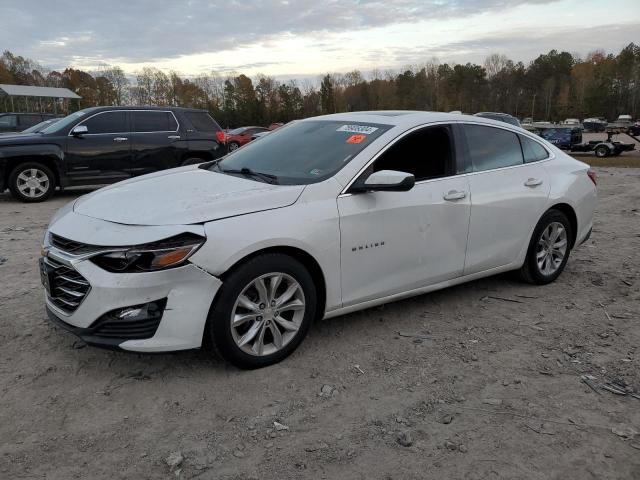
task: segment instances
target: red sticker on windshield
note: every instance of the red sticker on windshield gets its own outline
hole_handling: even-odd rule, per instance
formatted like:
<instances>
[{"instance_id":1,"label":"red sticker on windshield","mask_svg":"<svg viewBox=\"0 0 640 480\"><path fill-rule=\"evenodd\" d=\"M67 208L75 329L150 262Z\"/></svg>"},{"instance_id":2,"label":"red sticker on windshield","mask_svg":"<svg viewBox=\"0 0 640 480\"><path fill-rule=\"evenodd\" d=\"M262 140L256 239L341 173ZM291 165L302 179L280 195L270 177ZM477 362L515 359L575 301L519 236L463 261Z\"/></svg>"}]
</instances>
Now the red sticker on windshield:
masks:
<instances>
[{"instance_id":1,"label":"red sticker on windshield","mask_svg":"<svg viewBox=\"0 0 640 480\"><path fill-rule=\"evenodd\" d=\"M346 141L346 143L351 144L358 144L362 142L366 139L366 135L357 134L350 136Z\"/></svg>"}]
</instances>

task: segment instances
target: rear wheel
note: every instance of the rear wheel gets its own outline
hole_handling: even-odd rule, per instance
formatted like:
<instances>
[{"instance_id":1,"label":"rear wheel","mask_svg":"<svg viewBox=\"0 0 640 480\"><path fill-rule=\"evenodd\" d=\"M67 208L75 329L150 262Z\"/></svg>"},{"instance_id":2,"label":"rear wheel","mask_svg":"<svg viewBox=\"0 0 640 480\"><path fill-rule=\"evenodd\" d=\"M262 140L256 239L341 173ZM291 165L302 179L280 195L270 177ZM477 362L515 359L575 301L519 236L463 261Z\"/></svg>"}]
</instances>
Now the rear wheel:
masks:
<instances>
[{"instance_id":1,"label":"rear wheel","mask_svg":"<svg viewBox=\"0 0 640 480\"><path fill-rule=\"evenodd\" d=\"M293 258L283 254L265 254L254 258L236 268L225 280L210 312L207 324L207 334L212 344L225 360L241 368L259 368L279 362L293 352L305 337L316 313L317 297L315 286L311 276L304 266Z\"/></svg>"},{"instance_id":2,"label":"rear wheel","mask_svg":"<svg viewBox=\"0 0 640 480\"><path fill-rule=\"evenodd\" d=\"M240 147L240 145L236 142L230 142L228 147L229 149L229 151L234 151Z\"/></svg>"},{"instance_id":3,"label":"rear wheel","mask_svg":"<svg viewBox=\"0 0 640 480\"><path fill-rule=\"evenodd\" d=\"M544 284L552 282L562 273L568 260L570 252L570 244L573 232L569 221L565 214L557 210L550 210L544 214L534 230L525 261L519 272L522 279L528 283L537 284Z\"/></svg>"},{"instance_id":4,"label":"rear wheel","mask_svg":"<svg viewBox=\"0 0 640 480\"><path fill-rule=\"evenodd\" d=\"M53 173L50 168L43 164L38 162L27 162L16 167L11 173L9 177L9 188L12 194L15 198L24 202L41 202L46 200L53 194L55 187L55 178Z\"/></svg>"}]
</instances>

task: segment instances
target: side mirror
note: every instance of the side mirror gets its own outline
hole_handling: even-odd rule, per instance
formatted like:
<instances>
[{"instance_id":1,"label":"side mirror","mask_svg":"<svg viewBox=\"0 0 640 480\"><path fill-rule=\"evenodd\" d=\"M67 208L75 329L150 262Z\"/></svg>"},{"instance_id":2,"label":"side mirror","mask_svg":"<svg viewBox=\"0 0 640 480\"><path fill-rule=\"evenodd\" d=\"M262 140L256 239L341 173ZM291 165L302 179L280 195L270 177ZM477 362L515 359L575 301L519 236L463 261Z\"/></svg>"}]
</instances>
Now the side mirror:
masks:
<instances>
[{"instance_id":1,"label":"side mirror","mask_svg":"<svg viewBox=\"0 0 640 480\"><path fill-rule=\"evenodd\" d=\"M405 172L389 170L383 170L372 173L363 183L357 182L351 190L356 192L375 191L394 191L398 192L411 190L415 184L415 179L414 175Z\"/></svg>"},{"instance_id":2,"label":"side mirror","mask_svg":"<svg viewBox=\"0 0 640 480\"><path fill-rule=\"evenodd\" d=\"M84 125L81 125L74 127L71 132L73 136L79 137L83 135L84 134L88 133L88 128Z\"/></svg>"}]
</instances>

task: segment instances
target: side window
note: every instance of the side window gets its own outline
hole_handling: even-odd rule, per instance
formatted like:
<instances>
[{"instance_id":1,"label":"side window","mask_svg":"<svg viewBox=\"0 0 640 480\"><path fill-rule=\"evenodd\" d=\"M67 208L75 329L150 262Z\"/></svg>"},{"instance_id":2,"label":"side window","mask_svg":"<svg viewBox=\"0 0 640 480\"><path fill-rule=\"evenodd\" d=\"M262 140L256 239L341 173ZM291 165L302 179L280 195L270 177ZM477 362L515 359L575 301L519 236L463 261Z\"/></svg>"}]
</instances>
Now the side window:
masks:
<instances>
[{"instance_id":1,"label":"side window","mask_svg":"<svg viewBox=\"0 0 640 480\"><path fill-rule=\"evenodd\" d=\"M416 181L448 176L455 173L452 136L450 128L446 126L436 126L422 129L406 136L395 143L374 162L372 171L393 170L414 174Z\"/></svg>"},{"instance_id":2,"label":"side window","mask_svg":"<svg viewBox=\"0 0 640 480\"><path fill-rule=\"evenodd\" d=\"M27 128L36 124L39 123L42 119L40 115L20 115L18 118L21 127Z\"/></svg>"},{"instance_id":3,"label":"side window","mask_svg":"<svg viewBox=\"0 0 640 480\"><path fill-rule=\"evenodd\" d=\"M128 131L126 120L126 115L125 111L114 111L97 114L80 124L86 126L89 134L123 133Z\"/></svg>"},{"instance_id":4,"label":"side window","mask_svg":"<svg viewBox=\"0 0 640 480\"><path fill-rule=\"evenodd\" d=\"M477 125L465 125L464 130L474 171L482 171L523 164L523 155L517 135L514 133L500 128Z\"/></svg>"},{"instance_id":5,"label":"side window","mask_svg":"<svg viewBox=\"0 0 640 480\"><path fill-rule=\"evenodd\" d=\"M4 115L0 116L0 126L7 127L15 127L16 125L16 116L14 115Z\"/></svg>"},{"instance_id":6,"label":"side window","mask_svg":"<svg viewBox=\"0 0 640 480\"><path fill-rule=\"evenodd\" d=\"M177 131L177 123L171 112L151 111L132 111L132 123L133 131L138 133Z\"/></svg>"},{"instance_id":7,"label":"side window","mask_svg":"<svg viewBox=\"0 0 640 480\"><path fill-rule=\"evenodd\" d=\"M535 162L538 161L543 160L549 157L549 153L542 145L535 141L524 136L519 136L521 142L524 158L525 163Z\"/></svg>"},{"instance_id":8,"label":"side window","mask_svg":"<svg viewBox=\"0 0 640 480\"><path fill-rule=\"evenodd\" d=\"M217 132L222 130L217 123L213 119L210 115L205 112L186 112L184 114L191 123L196 131L203 132Z\"/></svg>"}]
</instances>

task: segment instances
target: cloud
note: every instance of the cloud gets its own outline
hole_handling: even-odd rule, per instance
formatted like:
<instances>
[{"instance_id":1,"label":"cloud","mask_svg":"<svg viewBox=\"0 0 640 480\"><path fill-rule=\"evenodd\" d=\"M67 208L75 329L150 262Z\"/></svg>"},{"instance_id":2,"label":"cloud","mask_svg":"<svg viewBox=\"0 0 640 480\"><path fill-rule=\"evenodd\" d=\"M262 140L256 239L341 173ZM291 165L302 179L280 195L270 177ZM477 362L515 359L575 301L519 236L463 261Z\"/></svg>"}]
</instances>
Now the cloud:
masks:
<instances>
[{"instance_id":1,"label":"cloud","mask_svg":"<svg viewBox=\"0 0 640 480\"><path fill-rule=\"evenodd\" d=\"M217 1L191 0L187 2L152 0L112 0L102 3L60 0L33 2L17 2L12 6L3 6L3 17L12 21L4 23L0 35L0 43L3 47L56 68L81 61L88 63L147 62L230 49L262 42L277 41L281 36L359 30L393 24L460 17L534 3L547 3L555 0L409 0L384 1L378 0L269 0Z\"/></svg>"}]
</instances>

